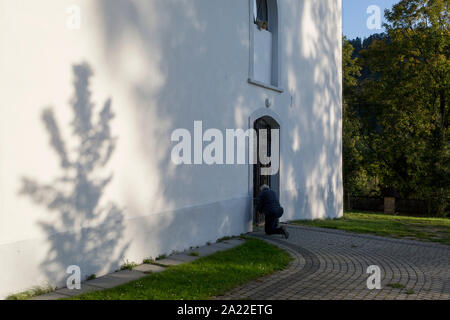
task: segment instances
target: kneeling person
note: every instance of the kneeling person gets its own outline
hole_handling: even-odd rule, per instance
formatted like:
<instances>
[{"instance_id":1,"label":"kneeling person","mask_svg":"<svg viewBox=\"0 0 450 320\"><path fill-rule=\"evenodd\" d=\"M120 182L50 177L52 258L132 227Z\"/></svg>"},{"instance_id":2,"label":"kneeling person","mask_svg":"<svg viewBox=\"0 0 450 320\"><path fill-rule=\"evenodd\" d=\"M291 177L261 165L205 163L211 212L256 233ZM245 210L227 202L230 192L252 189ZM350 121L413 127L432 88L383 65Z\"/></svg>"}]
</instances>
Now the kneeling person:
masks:
<instances>
[{"instance_id":1,"label":"kneeling person","mask_svg":"<svg viewBox=\"0 0 450 320\"><path fill-rule=\"evenodd\" d=\"M267 235L278 234L283 234L287 240L290 234L283 227L278 227L279 219L284 213L284 209L280 205L279 201L275 192L266 185L262 185L260 189L260 193L257 199L257 211L264 213L265 217L265 231Z\"/></svg>"}]
</instances>

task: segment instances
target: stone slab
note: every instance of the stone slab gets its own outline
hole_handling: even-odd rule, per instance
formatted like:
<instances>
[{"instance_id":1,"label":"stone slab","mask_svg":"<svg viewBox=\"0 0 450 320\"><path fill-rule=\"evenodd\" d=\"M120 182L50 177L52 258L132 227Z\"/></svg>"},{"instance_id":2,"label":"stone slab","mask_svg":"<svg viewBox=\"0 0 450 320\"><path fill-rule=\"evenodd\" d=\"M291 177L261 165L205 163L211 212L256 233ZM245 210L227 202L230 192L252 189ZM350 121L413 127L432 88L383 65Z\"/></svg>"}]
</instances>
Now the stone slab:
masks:
<instances>
[{"instance_id":1,"label":"stone slab","mask_svg":"<svg viewBox=\"0 0 450 320\"><path fill-rule=\"evenodd\" d=\"M201 257L210 255L220 251L222 251L225 249L212 245L208 246L204 246L199 248L194 249L188 252L198 252Z\"/></svg>"},{"instance_id":2,"label":"stone slab","mask_svg":"<svg viewBox=\"0 0 450 320\"><path fill-rule=\"evenodd\" d=\"M62 299L69 298L69 296L61 294L55 292L51 292L51 293L46 294L31 298L30 300L44 301L47 300L57 300Z\"/></svg>"},{"instance_id":3,"label":"stone slab","mask_svg":"<svg viewBox=\"0 0 450 320\"><path fill-rule=\"evenodd\" d=\"M83 283L81 285L81 289L79 290L75 289L71 290L67 288L57 290L56 292L55 290L55 294L59 294L67 296L72 297L83 294L95 291L101 290L101 288L95 286L91 286L87 284Z\"/></svg>"},{"instance_id":4,"label":"stone slab","mask_svg":"<svg viewBox=\"0 0 450 320\"><path fill-rule=\"evenodd\" d=\"M238 246L244 244L245 242L245 240L237 239L230 239L232 240L227 240L222 242L230 244L234 246Z\"/></svg>"},{"instance_id":5,"label":"stone slab","mask_svg":"<svg viewBox=\"0 0 450 320\"><path fill-rule=\"evenodd\" d=\"M170 257L164 259L155 261L155 263L160 264L166 266L174 266L179 265L185 263L182 261L173 259Z\"/></svg>"},{"instance_id":6,"label":"stone slab","mask_svg":"<svg viewBox=\"0 0 450 320\"><path fill-rule=\"evenodd\" d=\"M213 244L212 245L212 246L220 248L224 250L231 249L236 246L230 243L222 242L218 242Z\"/></svg>"},{"instance_id":7,"label":"stone slab","mask_svg":"<svg viewBox=\"0 0 450 320\"><path fill-rule=\"evenodd\" d=\"M145 276L145 274L141 272L136 271L132 271L126 270L128 271L122 271L114 273L89 281L88 282L89 285L99 287L105 289L112 288L132 281L136 280Z\"/></svg>"},{"instance_id":8,"label":"stone slab","mask_svg":"<svg viewBox=\"0 0 450 320\"><path fill-rule=\"evenodd\" d=\"M146 264L142 264L134 268L133 270L145 273L156 273L161 272L168 269L157 265Z\"/></svg>"},{"instance_id":9,"label":"stone slab","mask_svg":"<svg viewBox=\"0 0 450 320\"><path fill-rule=\"evenodd\" d=\"M142 272L137 271L133 270L124 270L120 271L110 274L110 276L130 281L136 280L145 276Z\"/></svg>"},{"instance_id":10,"label":"stone slab","mask_svg":"<svg viewBox=\"0 0 450 320\"><path fill-rule=\"evenodd\" d=\"M178 254L172 255L168 258L178 260L184 262L191 262L196 260L200 257L198 256L192 256L188 254L190 253L180 253L182 254Z\"/></svg>"}]
</instances>

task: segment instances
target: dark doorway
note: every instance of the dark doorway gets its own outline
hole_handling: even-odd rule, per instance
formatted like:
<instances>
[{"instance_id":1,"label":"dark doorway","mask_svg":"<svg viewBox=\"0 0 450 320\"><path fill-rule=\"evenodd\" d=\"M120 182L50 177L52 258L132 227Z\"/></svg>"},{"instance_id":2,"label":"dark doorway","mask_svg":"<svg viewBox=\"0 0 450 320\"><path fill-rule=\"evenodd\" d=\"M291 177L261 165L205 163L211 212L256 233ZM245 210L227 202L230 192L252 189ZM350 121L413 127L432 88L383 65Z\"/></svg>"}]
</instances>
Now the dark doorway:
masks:
<instances>
[{"instance_id":1,"label":"dark doorway","mask_svg":"<svg viewBox=\"0 0 450 320\"><path fill-rule=\"evenodd\" d=\"M267 148L266 151L268 156L271 157L271 148L272 142L271 129L280 129L279 125L273 118L266 116L256 120L253 125L255 130L257 134L257 141L256 145L257 149L257 163L253 165L253 224L257 226L262 226L264 223L264 215L256 211L256 199L260 191L260 187L265 184L275 191L279 198L279 172L275 175L272 176L268 175L261 175L261 169L265 167L270 167L272 164L265 165L261 164L259 156L260 148ZM260 141L260 130L264 130L263 129L267 130L267 144L263 145Z\"/></svg>"}]
</instances>

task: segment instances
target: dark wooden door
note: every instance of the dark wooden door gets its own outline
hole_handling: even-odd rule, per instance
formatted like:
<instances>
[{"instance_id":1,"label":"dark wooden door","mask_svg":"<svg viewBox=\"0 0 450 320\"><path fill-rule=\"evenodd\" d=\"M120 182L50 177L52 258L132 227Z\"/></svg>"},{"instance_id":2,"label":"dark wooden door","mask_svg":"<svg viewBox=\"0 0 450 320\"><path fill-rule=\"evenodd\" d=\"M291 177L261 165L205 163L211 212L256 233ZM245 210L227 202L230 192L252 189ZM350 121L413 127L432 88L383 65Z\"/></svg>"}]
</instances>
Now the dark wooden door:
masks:
<instances>
[{"instance_id":1,"label":"dark wooden door","mask_svg":"<svg viewBox=\"0 0 450 320\"><path fill-rule=\"evenodd\" d=\"M253 221L255 225L259 226L263 225L264 221L264 214L260 213L256 211L256 199L260 191L260 187L265 184L271 187L271 175L261 175L261 169L265 167L270 167L270 164L264 165L260 162L260 148L266 149L266 155L270 157L271 147L271 126L266 120L262 119L257 119L254 124L254 128L257 134L257 163L253 167L253 206L254 210L253 215ZM260 130L265 129L267 133L267 142L266 144L263 138L260 142Z\"/></svg>"}]
</instances>

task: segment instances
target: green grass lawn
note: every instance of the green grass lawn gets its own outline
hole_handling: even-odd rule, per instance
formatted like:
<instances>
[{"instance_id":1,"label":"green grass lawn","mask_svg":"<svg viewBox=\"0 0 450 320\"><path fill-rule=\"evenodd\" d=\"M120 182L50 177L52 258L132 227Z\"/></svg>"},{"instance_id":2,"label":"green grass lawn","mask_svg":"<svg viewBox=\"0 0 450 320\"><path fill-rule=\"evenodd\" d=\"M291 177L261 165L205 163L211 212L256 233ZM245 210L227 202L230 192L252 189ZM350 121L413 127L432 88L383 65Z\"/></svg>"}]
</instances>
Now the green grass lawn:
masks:
<instances>
[{"instance_id":1,"label":"green grass lawn","mask_svg":"<svg viewBox=\"0 0 450 320\"><path fill-rule=\"evenodd\" d=\"M343 230L358 233L365 233L398 238L402 238L426 241L438 242L450 245L450 219L446 218L427 218L387 215L374 213L350 211L345 213L343 218L334 220L294 221L292 222L300 225Z\"/></svg>"},{"instance_id":2,"label":"green grass lawn","mask_svg":"<svg viewBox=\"0 0 450 320\"><path fill-rule=\"evenodd\" d=\"M75 297L74 299L89 300L189 300L207 299L213 296L221 296L231 289L247 282L285 268L291 260L290 255L274 246L257 239L248 239L243 245L202 258L190 263L171 267L160 273L151 274L143 278L115 288L86 294Z\"/></svg>"}]
</instances>

